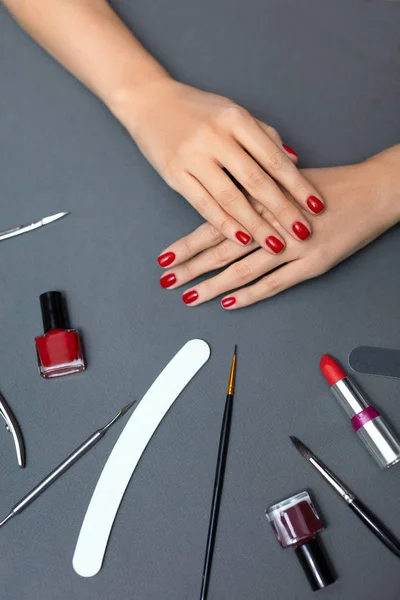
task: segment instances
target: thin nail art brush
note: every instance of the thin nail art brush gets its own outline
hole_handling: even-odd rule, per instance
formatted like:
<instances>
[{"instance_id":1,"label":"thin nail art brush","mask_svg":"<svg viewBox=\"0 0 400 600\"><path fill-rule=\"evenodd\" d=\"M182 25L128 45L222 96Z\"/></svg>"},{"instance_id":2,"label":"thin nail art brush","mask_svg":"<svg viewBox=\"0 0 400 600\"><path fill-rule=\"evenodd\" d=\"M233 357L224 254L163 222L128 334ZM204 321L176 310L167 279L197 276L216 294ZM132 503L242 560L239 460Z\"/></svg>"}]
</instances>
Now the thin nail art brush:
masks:
<instances>
[{"instance_id":1,"label":"thin nail art brush","mask_svg":"<svg viewBox=\"0 0 400 600\"><path fill-rule=\"evenodd\" d=\"M225 472L231 425L233 405L237 355L237 346L235 346L234 353L232 360L227 393L220 437L212 501L205 555L201 587L200 600L206 600L207 597L217 528Z\"/></svg>"},{"instance_id":2,"label":"thin nail art brush","mask_svg":"<svg viewBox=\"0 0 400 600\"><path fill-rule=\"evenodd\" d=\"M300 454L311 463L313 467L317 470L347 504L370 531L393 553L400 558L400 542L394 535L366 505L349 490L341 480L306 446L296 437L290 436L291 441Z\"/></svg>"}]
</instances>

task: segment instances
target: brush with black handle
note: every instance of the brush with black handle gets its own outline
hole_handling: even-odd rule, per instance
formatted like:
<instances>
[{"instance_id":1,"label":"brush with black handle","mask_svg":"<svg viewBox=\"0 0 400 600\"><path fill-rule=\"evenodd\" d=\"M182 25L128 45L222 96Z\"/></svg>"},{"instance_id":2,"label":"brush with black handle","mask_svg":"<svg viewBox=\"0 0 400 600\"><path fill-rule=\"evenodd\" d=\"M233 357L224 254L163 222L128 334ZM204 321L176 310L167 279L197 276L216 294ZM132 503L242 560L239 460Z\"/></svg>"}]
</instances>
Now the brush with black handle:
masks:
<instances>
[{"instance_id":1,"label":"brush with black handle","mask_svg":"<svg viewBox=\"0 0 400 600\"><path fill-rule=\"evenodd\" d=\"M235 347L230 374L227 395L222 423L218 453L210 517L205 556L203 571L200 600L206 600L207 596L215 541L223 486L230 432L232 415L237 353L237 345Z\"/></svg>"},{"instance_id":2,"label":"brush with black handle","mask_svg":"<svg viewBox=\"0 0 400 600\"><path fill-rule=\"evenodd\" d=\"M338 479L315 454L296 437L290 435L290 438L295 447L302 456L311 463L314 467L340 496L359 518L390 551L400 558L400 542L370 509L360 500Z\"/></svg>"}]
</instances>

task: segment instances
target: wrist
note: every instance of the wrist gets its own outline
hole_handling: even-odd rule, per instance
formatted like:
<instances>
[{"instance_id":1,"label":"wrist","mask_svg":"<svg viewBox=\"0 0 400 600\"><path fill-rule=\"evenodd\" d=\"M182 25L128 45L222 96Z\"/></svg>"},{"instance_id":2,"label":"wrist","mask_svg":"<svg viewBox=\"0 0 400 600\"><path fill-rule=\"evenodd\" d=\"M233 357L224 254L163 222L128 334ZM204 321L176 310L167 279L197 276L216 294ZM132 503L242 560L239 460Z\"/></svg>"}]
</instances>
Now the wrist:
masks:
<instances>
[{"instance_id":1,"label":"wrist","mask_svg":"<svg viewBox=\"0 0 400 600\"><path fill-rule=\"evenodd\" d=\"M152 67L147 70L146 75L135 81L126 81L112 91L106 103L109 109L121 124L133 135L138 126L141 114L144 108L155 98L160 99L159 91L163 84L173 80L166 70L156 62Z\"/></svg>"},{"instance_id":2,"label":"wrist","mask_svg":"<svg viewBox=\"0 0 400 600\"><path fill-rule=\"evenodd\" d=\"M374 156L362 163L369 172L376 192L376 197L393 225L400 223L400 144L388 149Z\"/></svg>"}]
</instances>

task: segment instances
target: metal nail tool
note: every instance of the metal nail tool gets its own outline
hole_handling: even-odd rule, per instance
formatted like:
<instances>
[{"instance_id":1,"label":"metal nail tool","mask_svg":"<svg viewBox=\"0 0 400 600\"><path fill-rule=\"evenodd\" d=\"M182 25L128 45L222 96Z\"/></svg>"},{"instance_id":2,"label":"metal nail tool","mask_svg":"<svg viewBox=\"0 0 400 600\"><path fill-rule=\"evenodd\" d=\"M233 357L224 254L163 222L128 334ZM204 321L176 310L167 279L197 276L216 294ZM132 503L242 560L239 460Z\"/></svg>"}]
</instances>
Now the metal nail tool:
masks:
<instances>
[{"instance_id":1,"label":"metal nail tool","mask_svg":"<svg viewBox=\"0 0 400 600\"><path fill-rule=\"evenodd\" d=\"M0 232L0 241L31 231L53 222L69 214L69 212L61 212L54 215L46 217L38 221L16 227L6 230Z\"/></svg>"},{"instance_id":2,"label":"metal nail tool","mask_svg":"<svg viewBox=\"0 0 400 600\"><path fill-rule=\"evenodd\" d=\"M4 525L12 517L19 514L41 495L48 487L62 475L100 440L106 433L110 427L132 407L135 402L132 402L121 409L114 418L103 427L95 432L49 474L14 506L11 511L0 523L0 527Z\"/></svg>"}]
</instances>

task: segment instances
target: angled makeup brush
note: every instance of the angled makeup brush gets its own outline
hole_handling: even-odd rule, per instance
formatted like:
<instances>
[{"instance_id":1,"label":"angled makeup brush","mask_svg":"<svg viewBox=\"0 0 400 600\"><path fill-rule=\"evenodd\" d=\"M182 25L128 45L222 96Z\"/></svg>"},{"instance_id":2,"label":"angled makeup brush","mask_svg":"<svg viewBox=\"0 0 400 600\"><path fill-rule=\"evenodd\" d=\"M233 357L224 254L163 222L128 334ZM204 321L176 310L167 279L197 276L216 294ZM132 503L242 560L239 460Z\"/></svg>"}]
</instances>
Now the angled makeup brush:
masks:
<instances>
[{"instance_id":1,"label":"angled makeup brush","mask_svg":"<svg viewBox=\"0 0 400 600\"><path fill-rule=\"evenodd\" d=\"M233 404L237 353L237 346L235 346L231 367L224 413L222 423L218 453L212 501L204 564L201 589L200 600L206 600L207 596L214 548L223 486L231 425Z\"/></svg>"},{"instance_id":2,"label":"angled makeup brush","mask_svg":"<svg viewBox=\"0 0 400 600\"><path fill-rule=\"evenodd\" d=\"M312 465L324 478L348 505L358 517L390 551L400 558L400 541L387 528L374 513L359 500L329 468L306 446L297 437L289 436L295 447L302 456L312 464Z\"/></svg>"}]
</instances>

